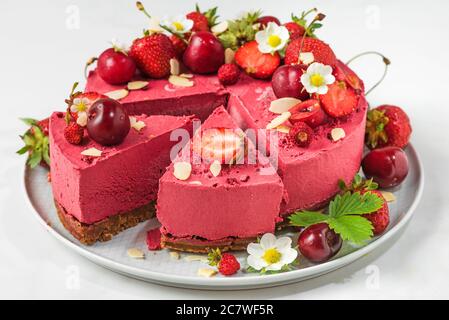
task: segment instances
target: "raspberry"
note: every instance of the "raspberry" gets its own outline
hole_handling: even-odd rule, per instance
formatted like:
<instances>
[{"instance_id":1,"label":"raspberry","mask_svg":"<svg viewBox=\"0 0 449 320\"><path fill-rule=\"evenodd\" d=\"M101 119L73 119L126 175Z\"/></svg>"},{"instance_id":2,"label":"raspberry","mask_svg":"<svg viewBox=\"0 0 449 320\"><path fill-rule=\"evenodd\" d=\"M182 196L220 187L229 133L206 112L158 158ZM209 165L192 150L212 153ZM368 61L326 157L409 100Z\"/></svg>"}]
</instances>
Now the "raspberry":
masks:
<instances>
[{"instance_id":1,"label":"raspberry","mask_svg":"<svg viewBox=\"0 0 449 320\"><path fill-rule=\"evenodd\" d=\"M310 144L312 140L314 133L312 128L305 123L303 122L296 122L289 132L290 137L292 138L299 147L308 147Z\"/></svg>"},{"instance_id":2,"label":"raspberry","mask_svg":"<svg viewBox=\"0 0 449 320\"><path fill-rule=\"evenodd\" d=\"M240 70L237 65L229 63L221 66L218 71L218 78L220 82L224 85L230 85L234 84L238 81L240 74Z\"/></svg>"},{"instance_id":3,"label":"raspberry","mask_svg":"<svg viewBox=\"0 0 449 320\"><path fill-rule=\"evenodd\" d=\"M81 144L84 134L84 128L73 122L72 121L64 130L64 136L67 141L72 144L78 145Z\"/></svg>"}]
</instances>

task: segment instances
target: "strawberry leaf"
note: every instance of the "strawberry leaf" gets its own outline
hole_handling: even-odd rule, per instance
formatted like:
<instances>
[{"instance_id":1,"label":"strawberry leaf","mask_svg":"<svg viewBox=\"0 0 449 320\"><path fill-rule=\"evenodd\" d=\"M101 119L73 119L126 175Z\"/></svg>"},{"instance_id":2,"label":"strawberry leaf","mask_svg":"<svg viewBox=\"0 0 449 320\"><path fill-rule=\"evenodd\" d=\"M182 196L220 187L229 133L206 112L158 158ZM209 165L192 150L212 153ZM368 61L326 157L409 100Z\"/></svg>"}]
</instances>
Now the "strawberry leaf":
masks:
<instances>
[{"instance_id":1,"label":"strawberry leaf","mask_svg":"<svg viewBox=\"0 0 449 320\"><path fill-rule=\"evenodd\" d=\"M343 196L339 195L336 196L329 206L329 217L336 218L347 215L360 215L374 212L380 209L383 204L383 200L376 195L372 193L365 193L362 195L358 192L352 193L348 191Z\"/></svg>"},{"instance_id":2,"label":"strawberry leaf","mask_svg":"<svg viewBox=\"0 0 449 320\"><path fill-rule=\"evenodd\" d=\"M307 227L314 224L327 221L328 217L328 216L320 212L305 211L301 211L289 216L290 224L294 226Z\"/></svg>"},{"instance_id":3,"label":"strawberry leaf","mask_svg":"<svg viewBox=\"0 0 449 320\"><path fill-rule=\"evenodd\" d=\"M36 167L42 160L42 152L33 152L29 157L27 161L27 164L32 168Z\"/></svg>"},{"instance_id":4,"label":"strawberry leaf","mask_svg":"<svg viewBox=\"0 0 449 320\"><path fill-rule=\"evenodd\" d=\"M340 235L343 240L349 241L355 244L362 244L373 236L373 227L370 221L362 216L350 215L347 215L336 218L329 218L328 223L330 228Z\"/></svg>"}]
</instances>

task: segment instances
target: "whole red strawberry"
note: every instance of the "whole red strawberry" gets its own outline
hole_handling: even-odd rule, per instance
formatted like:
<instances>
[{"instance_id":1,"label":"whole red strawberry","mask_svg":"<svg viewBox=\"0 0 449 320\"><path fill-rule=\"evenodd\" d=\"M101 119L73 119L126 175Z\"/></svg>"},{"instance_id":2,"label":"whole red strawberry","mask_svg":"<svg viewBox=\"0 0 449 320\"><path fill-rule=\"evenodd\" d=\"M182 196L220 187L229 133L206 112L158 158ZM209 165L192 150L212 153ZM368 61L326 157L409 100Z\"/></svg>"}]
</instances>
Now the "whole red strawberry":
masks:
<instances>
[{"instance_id":1,"label":"whole red strawberry","mask_svg":"<svg viewBox=\"0 0 449 320\"><path fill-rule=\"evenodd\" d=\"M134 40L129 52L130 57L134 59L140 70L150 77L153 78L162 78L168 76L170 73L170 59L175 57L175 50L169 37L163 34L157 33Z\"/></svg>"},{"instance_id":2,"label":"whole red strawberry","mask_svg":"<svg viewBox=\"0 0 449 320\"><path fill-rule=\"evenodd\" d=\"M254 40L246 43L237 50L235 54L235 60L238 66L239 66L248 74L256 78L265 79L271 77L279 65L280 63L280 55L276 52L273 54L267 53L263 53L259 51L257 41Z\"/></svg>"},{"instance_id":3,"label":"whole red strawberry","mask_svg":"<svg viewBox=\"0 0 449 320\"><path fill-rule=\"evenodd\" d=\"M237 273L240 268L240 264L234 255L227 253L222 254L218 248L210 251L208 256L209 260L209 265L213 266L217 266L219 272L225 276L229 276Z\"/></svg>"},{"instance_id":4,"label":"whole red strawberry","mask_svg":"<svg viewBox=\"0 0 449 320\"><path fill-rule=\"evenodd\" d=\"M370 190L368 191L362 191L362 193L368 192L372 193L376 195L383 200L383 204L381 208L375 212L373 213L363 215L363 217L367 218L372 224L374 229L373 230L374 235L378 235L385 231L385 230L388 226L390 220L389 217L389 210L388 205L386 201L380 192L376 190Z\"/></svg>"},{"instance_id":5,"label":"whole red strawberry","mask_svg":"<svg viewBox=\"0 0 449 320\"><path fill-rule=\"evenodd\" d=\"M368 112L366 128L366 144L369 148L373 149L388 146L395 146L401 148L405 148L408 144L412 132L412 128L408 116L400 107L391 105L382 105L373 109Z\"/></svg>"},{"instance_id":6,"label":"whole red strawberry","mask_svg":"<svg viewBox=\"0 0 449 320\"><path fill-rule=\"evenodd\" d=\"M292 40L294 40L303 36L305 32L305 28L297 23L292 21L284 24L284 28L285 26L289 32L290 38Z\"/></svg>"},{"instance_id":7,"label":"whole red strawberry","mask_svg":"<svg viewBox=\"0 0 449 320\"><path fill-rule=\"evenodd\" d=\"M175 51L176 56L178 59L182 59L183 54L185 50L187 47L187 43L177 35L171 35L170 38L171 41Z\"/></svg>"},{"instance_id":8,"label":"whole red strawberry","mask_svg":"<svg viewBox=\"0 0 449 320\"><path fill-rule=\"evenodd\" d=\"M355 111L358 105L358 97L353 89L349 86L343 81L337 81L332 84L328 86L328 91L325 95L320 95L319 98L323 108L327 114L331 116L336 118L343 117L350 114Z\"/></svg>"},{"instance_id":9,"label":"whole red strawberry","mask_svg":"<svg viewBox=\"0 0 449 320\"><path fill-rule=\"evenodd\" d=\"M308 147L310 144L312 140L314 133L313 129L305 123L303 122L296 122L289 132L289 135L299 147Z\"/></svg>"},{"instance_id":10,"label":"whole red strawberry","mask_svg":"<svg viewBox=\"0 0 449 320\"><path fill-rule=\"evenodd\" d=\"M202 13L197 11L193 11L186 15L187 19L193 20L193 24L192 31L196 32L201 31L210 31L209 27L209 23L207 17Z\"/></svg>"},{"instance_id":11,"label":"whole red strawberry","mask_svg":"<svg viewBox=\"0 0 449 320\"><path fill-rule=\"evenodd\" d=\"M45 118L45 119L38 121L37 125L40 127L45 136L48 136L49 130L49 118Z\"/></svg>"},{"instance_id":12,"label":"whole red strawberry","mask_svg":"<svg viewBox=\"0 0 449 320\"><path fill-rule=\"evenodd\" d=\"M285 64L298 64L299 52L309 52L313 53L314 57L314 61L322 63L326 65L334 66L336 64L337 60L335 55L331 48L325 43L319 39L307 37L303 38L302 37L293 40L289 44L286 49L285 58ZM300 47L302 42L302 48Z\"/></svg>"},{"instance_id":13,"label":"whole red strawberry","mask_svg":"<svg viewBox=\"0 0 449 320\"><path fill-rule=\"evenodd\" d=\"M218 71L218 78L220 82L224 85L230 85L235 84L238 80L241 72L238 66L232 63L228 63L221 66Z\"/></svg>"},{"instance_id":14,"label":"whole red strawberry","mask_svg":"<svg viewBox=\"0 0 449 320\"><path fill-rule=\"evenodd\" d=\"M50 165L49 146L48 130L49 122L49 118L44 119L39 121L34 119L29 118L25 118L21 120L29 127L24 134L19 137L23 140L25 145L19 150L16 152L20 155L24 154L28 154L27 165L32 168L36 167L39 164L46 167Z\"/></svg>"},{"instance_id":15,"label":"whole red strawberry","mask_svg":"<svg viewBox=\"0 0 449 320\"><path fill-rule=\"evenodd\" d=\"M81 144L84 134L84 128L80 126L74 122L70 122L64 129L64 136L67 141L72 144L77 145Z\"/></svg>"}]
</instances>

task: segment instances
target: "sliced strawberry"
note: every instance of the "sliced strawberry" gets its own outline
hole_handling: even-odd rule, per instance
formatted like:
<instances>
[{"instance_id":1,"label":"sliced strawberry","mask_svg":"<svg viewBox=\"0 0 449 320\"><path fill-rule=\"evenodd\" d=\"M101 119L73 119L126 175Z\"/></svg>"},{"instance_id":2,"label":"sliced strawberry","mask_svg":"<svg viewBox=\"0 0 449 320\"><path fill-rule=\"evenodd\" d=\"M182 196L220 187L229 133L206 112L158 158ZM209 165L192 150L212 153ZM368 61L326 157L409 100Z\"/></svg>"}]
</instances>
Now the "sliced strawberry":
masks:
<instances>
[{"instance_id":1,"label":"sliced strawberry","mask_svg":"<svg viewBox=\"0 0 449 320\"><path fill-rule=\"evenodd\" d=\"M320 101L323 107L327 114L331 116L336 118L345 116L350 114L356 110L358 102L358 98L355 92L352 88L347 86L345 82L341 81L337 81L328 86L328 92L324 95L320 95Z\"/></svg>"},{"instance_id":2,"label":"sliced strawberry","mask_svg":"<svg viewBox=\"0 0 449 320\"><path fill-rule=\"evenodd\" d=\"M241 153L243 145L243 138L232 129L219 128L217 129L209 129L202 132L201 142L200 145L194 145L194 151L198 154L200 154L203 159L210 161L216 160L223 164L229 164L234 162L239 154Z\"/></svg>"},{"instance_id":3,"label":"sliced strawberry","mask_svg":"<svg viewBox=\"0 0 449 320\"><path fill-rule=\"evenodd\" d=\"M346 65L340 61L337 61L334 71L334 75L338 81L345 81L357 92L364 92L364 85L362 81L355 73L355 72Z\"/></svg>"},{"instance_id":4,"label":"sliced strawberry","mask_svg":"<svg viewBox=\"0 0 449 320\"><path fill-rule=\"evenodd\" d=\"M265 79L270 77L275 71L280 63L280 57L277 52L273 54L265 53L261 53L258 48L258 44L255 40L248 42L238 49L235 55L235 60L237 64L247 73L252 76L256 78Z\"/></svg>"},{"instance_id":5,"label":"sliced strawberry","mask_svg":"<svg viewBox=\"0 0 449 320\"><path fill-rule=\"evenodd\" d=\"M322 124L326 121L326 114L322 109L319 101L315 99L310 99L299 103L293 107L289 110L292 114L289 120L292 123L303 122L307 124L311 127L314 128Z\"/></svg>"}]
</instances>

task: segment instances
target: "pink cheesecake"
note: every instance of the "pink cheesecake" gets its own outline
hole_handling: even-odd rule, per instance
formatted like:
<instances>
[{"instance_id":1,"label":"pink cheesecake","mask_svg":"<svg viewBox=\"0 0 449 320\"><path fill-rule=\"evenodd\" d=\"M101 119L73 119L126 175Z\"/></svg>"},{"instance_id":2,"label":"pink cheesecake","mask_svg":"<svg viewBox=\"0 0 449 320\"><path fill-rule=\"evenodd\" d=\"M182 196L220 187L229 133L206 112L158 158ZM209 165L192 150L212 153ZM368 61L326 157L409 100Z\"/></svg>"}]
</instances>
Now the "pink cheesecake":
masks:
<instances>
[{"instance_id":1,"label":"pink cheesecake","mask_svg":"<svg viewBox=\"0 0 449 320\"><path fill-rule=\"evenodd\" d=\"M194 115L202 120L206 119L216 107L227 103L228 94L220 83L215 75L195 75L191 80L195 84L191 87L180 87L172 85L167 79L150 79L148 88L144 90L136 90L130 91L128 95L122 99L120 101L130 115L138 115L142 114L153 115ZM85 91L94 91L103 94L116 90L126 88L126 85L111 85L107 83L100 77L96 71L91 71L88 78Z\"/></svg>"},{"instance_id":2,"label":"pink cheesecake","mask_svg":"<svg viewBox=\"0 0 449 320\"><path fill-rule=\"evenodd\" d=\"M157 204L157 217L162 225L161 230L163 247L194 252L204 252L209 247L219 247L223 250L243 248L251 240L264 233L274 232L276 223L280 221L279 212L283 196L283 183L268 159L262 156L254 147L224 108L220 107L206 120L191 142L177 158L160 180ZM238 161L234 159L231 164L219 161L212 157L204 157L207 136L215 130L232 133L225 133L226 138L235 134L243 139L244 151ZM175 175L175 163L191 163L191 174L185 179L181 179ZM218 173L212 169L213 162L220 168ZM190 151L191 157L186 157L186 150Z\"/></svg>"},{"instance_id":3,"label":"pink cheesecake","mask_svg":"<svg viewBox=\"0 0 449 320\"><path fill-rule=\"evenodd\" d=\"M172 131L180 128L192 132L192 116L179 117L171 116L136 116L136 121L141 121L146 125L139 130L132 128L123 142L117 146L109 147L100 145L89 138L86 133L81 145L70 144L64 137L64 129L66 125L63 112L54 112L50 118L51 180L54 197L61 219L72 234L85 243L91 243L97 240L108 240L111 235L144 219L148 219L154 210L150 204L156 199L159 179L170 162L170 150L178 141L171 141L170 136ZM82 152L93 148L102 152L100 156L83 155ZM90 234L86 236L87 230L91 230Z\"/></svg>"},{"instance_id":4,"label":"pink cheesecake","mask_svg":"<svg viewBox=\"0 0 449 320\"><path fill-rule=\"evenodd\" d=\"M328 123L317 128L315 137L307 148L302 148L289 141L286 137L287 133L278 132L279 143L277 165L279 174L282 178L288 197L288 202L283 202L281 209L281 214L287 214L299 209L310 209L319 207L323 205L338 192L338 180L342 179L347 182L351 181L360 168L363 150L367 104L363 94L360 94L357 110L342 120L333 119ZM270 82L258 80L245 76L235 85L228 88L230 95L228 110L238 125L245 129L265 129L268 123L278 115L269 111L270 102L276 99ZM343 128L346 137L337 141L332 140L330 135L332 128ZM266 135L263 131L259 136L258 147L262 150L268 151Z\"/></svg>"}]
</instances>

